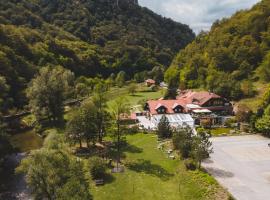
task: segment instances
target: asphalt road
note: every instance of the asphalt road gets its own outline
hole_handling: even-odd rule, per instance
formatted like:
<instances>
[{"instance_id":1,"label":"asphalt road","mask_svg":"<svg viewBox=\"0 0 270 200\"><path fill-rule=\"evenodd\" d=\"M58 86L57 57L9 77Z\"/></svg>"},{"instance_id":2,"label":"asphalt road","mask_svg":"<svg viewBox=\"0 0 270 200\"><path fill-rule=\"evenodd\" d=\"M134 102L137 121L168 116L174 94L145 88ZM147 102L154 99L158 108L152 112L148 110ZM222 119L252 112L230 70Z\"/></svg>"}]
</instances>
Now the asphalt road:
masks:
<instances>
[{"instance_id":1,"label":"asphalt road","mask_svg":"<svg viewBox=\"0 0 270 200\"><path fill-rule=\"evenodd\" d=\"M270 147L268 147L268 143L270 143L270 139L255 135L251 135L247 136L221 137L216 138L212 138L214 153L212 154L210 159L206 160L203 164L207 171L213 175L218 181L222 185L229 190L230 193L238 200L266 200L270 199Z\"/></svg>"}]
</instances>

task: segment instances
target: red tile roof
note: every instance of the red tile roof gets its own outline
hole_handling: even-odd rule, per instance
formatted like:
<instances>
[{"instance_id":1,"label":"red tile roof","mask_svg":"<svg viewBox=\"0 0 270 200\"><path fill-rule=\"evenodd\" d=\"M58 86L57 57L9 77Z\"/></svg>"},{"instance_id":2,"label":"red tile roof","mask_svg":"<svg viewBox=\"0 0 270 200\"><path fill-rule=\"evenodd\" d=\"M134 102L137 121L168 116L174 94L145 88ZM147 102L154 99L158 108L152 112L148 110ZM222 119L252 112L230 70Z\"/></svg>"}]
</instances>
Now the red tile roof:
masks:
<instances>
[{"instance_id":1,"label":"red tile roof","mask_svg":"<svg viewBox=\"0 0 270 200\"><path fill-rule=\"evenodd\" d=\"M158 114L156 110L160 107L163 106L167 108L166 113L169 114L175 113L173 109L179 105L184 108L186 104L184 100L151 100L147 102L149 107L149 110L151 114Z\"/></svg>"},{"instance_id":2,"label":"red tile roof","mask_svg":"<svg viewBox=\"0 0 270 200\"><path fill-rule=\"evenodd\" d=\"M151 79L148 79L145 81L146 83L155 84L155 80Z\"/></svg>"},{"instance_id":3,"label":"red tile roof","mask_svg":"<svg viewBox=\"0 0 270 200\"><path fill-rule=\"evenodd\" d=\"M196 92L189 90L181 93L180 94L177 98L177 99L182 100L186 100L187 104L196 104L201 106L203 105L211 99L214 98L218 99L223 97L216 94L209 92L204 91L198 92Z\"/></svg>"},{"instance_id":4,"label":"red tile roof","mask_svg":"<svg viewBox=\"0 0 270 200\"><path fill-rule=\"evenodd\" d=\"M203 105L211 99L218 99L222 98L222 97L216 94L204 91L200 92L194 92L190 90L186 90L188 91L181 92L179 96L178 96L176 100L165 100L161 99L157 100L151 100L147 102L149 107L149 110L152 115L158 114L157 109L162 106L164 106L167 110L166 109L166 114L171 114L175 113L173 109L175 109L179 104L187 113L187 105L190 104L195 104L203 108ZM224 108L222 107L214 108L210 110L220 110Z\"/></svg>"}]
</instances>

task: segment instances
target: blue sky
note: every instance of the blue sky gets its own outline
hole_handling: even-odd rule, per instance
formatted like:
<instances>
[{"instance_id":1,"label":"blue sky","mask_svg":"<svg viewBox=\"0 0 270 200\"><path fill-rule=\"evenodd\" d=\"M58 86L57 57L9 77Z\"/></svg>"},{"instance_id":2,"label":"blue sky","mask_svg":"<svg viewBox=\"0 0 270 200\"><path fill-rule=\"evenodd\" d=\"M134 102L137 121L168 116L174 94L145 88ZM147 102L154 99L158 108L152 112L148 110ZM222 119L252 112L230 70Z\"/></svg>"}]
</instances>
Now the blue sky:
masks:
<instances>
[{"instance_id":1,"label":"blue sky","mask_svg":"<svg viewBox=\"0 0 270 200\"><path fill-rule=\"evenodd\" d=\"M246 9L251 7L255 4L260 0L139 0L139 4L142 6L147 7L159 14L163 16L171 18L176 21L187 24L197 33L203 30L209 30L212 24L215 20L230 16L238 10L242 9Z\"/></svg>"}]
</instances>

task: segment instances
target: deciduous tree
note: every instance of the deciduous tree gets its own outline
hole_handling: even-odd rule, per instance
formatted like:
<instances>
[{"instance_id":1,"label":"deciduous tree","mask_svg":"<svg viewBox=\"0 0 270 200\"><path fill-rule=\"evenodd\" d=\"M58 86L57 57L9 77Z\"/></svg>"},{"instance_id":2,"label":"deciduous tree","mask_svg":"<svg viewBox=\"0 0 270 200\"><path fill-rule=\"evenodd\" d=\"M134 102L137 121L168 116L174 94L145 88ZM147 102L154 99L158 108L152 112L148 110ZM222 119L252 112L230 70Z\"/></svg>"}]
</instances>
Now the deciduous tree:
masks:
<instances>
[{"instance_id":1,"label":"deciduous tree","mask_svg":"<svg viewBox=\"0 0 270 200\"><path fill-rule=\"evenodd\" d=\"M48 119L54 123L59 122L63 120L64 106L64 102L72 90L73 83L74 77L73 73L65 69L60 66L54 67L46 67L41 69L38 74L31 82L27 90L27 96L29 99L29 105L32 111L35 115L38 121L44 119Z\"/></svg>"},{"instance_id":2,"label":"deciduous tree","mask_svg":"<svg viewBox=\"0 0 270 200\"><path fill-rule=\"evenodd\" d=\"M108 100L106 93L107 92L107 88L104 83L101 82L97 84L94 90L93 102L96 109L94 109L95 113L95 122L97 129L97 133L99 142L102 142L103 137L105 134L110 124L110 119L111 117L109 111L108 113L108 108L107 104Z\"/></svg>"},{"instance_id":3,"label":"deciduous tree","mask_svg":"<svg viewBox=\"0 0 270 200\"><path fill-rule=\"evenodd\" d=\"M82 147L82 140L84 139L86 142L88 147L90 146L89 142L95 143L97 139L98 135L97 134L98 130L96 122L96 117L97 109L92 101L88 100L84 102L83 103L79 109L74 111L73 112L67 125L67 135L70 140L74 142L78 142L80 143L80 147Z\"/></svg>"},{"instance_id":4,"label":"deciduous tree","mask_svg":"<svg viewBox=\"0 0 270 200\"><path fill-rule=\"evenodd\" d=\"M200 130L202 131L198 131L197 135L193 136L192 139L192 147L191 156L198 164L199 169L201 166L201 162L205 159L209 157L210 153L212 153L213 152L212 143L209 139L210 139L210 133L204 130Z\"/></svg>"},{"instance_id":5,"label":"deciduous tree","mask_svg":"<svg viewBox=\"0 0 270 200\"><path fill-rule=\"evenodd\" d=\"M123 116L129 113L130 106L128 100L124 98L120 97L114 101L112 108L112 112L111 114L113 118L111 132L113 136L116 140L117 152L118 157L117 160L117 165L119 164L121 157L120 159L121 147L121 143L124 135L125 125L123 122Z\"/></svg>"},{"instance_id":6,"label":"deciduous tree","mask_svg":"<svg viewBox=\"0 0 270 200\"><path fill-rule=\"evenodd\" d=\"M33 151L27 158L23 159L20 165L16 170L18 173L22 173L26 174L26 181L35 199L63 200L68 196L69 199L78 199L87 200L92 199L91 195L89 191L89 185L87 181L83 170L83 166L81 162L77 162L75 158L62 151L56 150L52 150L44 148L44 149Z\"/></svg>"},{"instance_id":7,"label":"deciduous tree","mask_svg":"<svg viewBox=\"0 0 270 200\"><path fill-rule=\"evenodd\" d=\"M173 139L172 137L173 144L175 149L180 151L180 153L183 159L189 158L191 154L192 148L192 139L193 133L191 129L189 128L177 128L173 133Z\"/></svg>"}]
</instances>

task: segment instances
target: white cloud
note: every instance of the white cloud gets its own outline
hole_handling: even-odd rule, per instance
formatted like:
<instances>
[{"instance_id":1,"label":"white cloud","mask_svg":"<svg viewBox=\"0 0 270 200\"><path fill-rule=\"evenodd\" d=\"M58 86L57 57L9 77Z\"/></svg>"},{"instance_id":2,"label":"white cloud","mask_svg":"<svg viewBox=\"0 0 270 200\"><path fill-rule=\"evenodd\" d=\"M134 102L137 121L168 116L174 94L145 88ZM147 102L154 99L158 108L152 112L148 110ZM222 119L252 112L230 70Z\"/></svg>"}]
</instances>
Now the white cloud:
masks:
<instances>
[{"instance_id":1,"label":"white cloud","mask_svg":"<svg viewBox=\"0 0 270 200\"><path fill-rule=\"evenodd\" d=\"M197 33L202 30L209 30L212 24L215 20L230 16L238 10L245 9L249 8L260 0L139 0L140 5L147 7L160 14L166 17L172 18L176 21L187 24Z\"/></svg>"}]
</instances>

